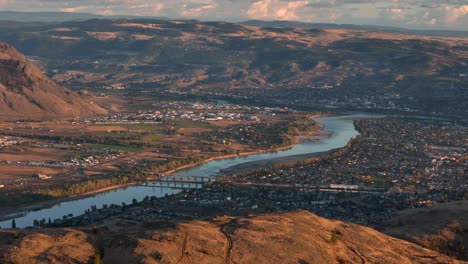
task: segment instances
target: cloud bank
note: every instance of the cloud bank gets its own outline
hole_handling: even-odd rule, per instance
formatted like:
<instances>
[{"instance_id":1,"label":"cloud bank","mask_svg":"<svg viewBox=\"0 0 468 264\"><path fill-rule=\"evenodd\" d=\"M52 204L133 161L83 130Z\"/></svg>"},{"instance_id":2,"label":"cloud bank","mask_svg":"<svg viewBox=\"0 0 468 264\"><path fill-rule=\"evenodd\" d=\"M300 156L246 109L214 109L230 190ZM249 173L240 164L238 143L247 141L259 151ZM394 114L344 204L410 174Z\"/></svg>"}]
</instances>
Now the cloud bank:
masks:
<instances>
[{"instance_id":1,"label":"cloud bank","mask_svg":"<svg viewBox=\"0 0 468 264\"><path fill-rule=\"evenodd\" d=\"M207 20L241 21L249 19L276 20L293 20L309 22L367 24L407 27L413 28L450 29L468 29L468 0L314 0L102 0L98 1L84 0L0 0L0 10L86 12L104 15L124 15L161 16L176 18Z\"/></svg>"}]
</instances>

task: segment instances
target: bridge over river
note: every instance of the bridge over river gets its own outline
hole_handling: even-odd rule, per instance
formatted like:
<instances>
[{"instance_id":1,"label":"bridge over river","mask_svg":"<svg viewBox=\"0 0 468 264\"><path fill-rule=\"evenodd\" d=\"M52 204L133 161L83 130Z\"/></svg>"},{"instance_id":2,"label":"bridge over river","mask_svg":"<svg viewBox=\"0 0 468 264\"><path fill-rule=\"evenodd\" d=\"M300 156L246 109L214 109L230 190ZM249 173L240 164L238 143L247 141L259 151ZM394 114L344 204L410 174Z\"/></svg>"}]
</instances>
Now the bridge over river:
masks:
<instances>
[{"instance_id":1,"label":"bridge over river","mask_svg":"<svg viewBox=\"0 0 468 264\"><path fill-rule=\"evenodd\" d=\"M120 188L89 196L85 196L60 202L50 207L42 208L32 211L18 208L18 210L9 215L3 216L0 222L0 227L3 228L11 227L11 219L15 218L17 227L25 227L32 226L34 220L45 218L57 219L69 214L78 215L82 214L92 206L100 208L104 205L125 203L130 204L133 199L142 200L147 196L161 197L178 193L180 188L200 188L205 184L214 181L217 176L224 176L223 170L229 170L230 167L255 161L278 159L285 161L291 158L291 156L302 157L298 155L308 154L307 155L331 150L345 146L349 140L359 134L353 124L353 120L357 118L368 118L373 116L365 115L343 115L318 118L316 120L324 126L327 132L333 132L329 138L311 142L306 142L300 143L287 150L256 154L245 156L226 159L214 160L193 168L186 169L167 175L148 175L158 179L153 182L144 183L141 185L133 185ZM313 188L313 186L274 186L270 185L265 187L298 188ZM267 161L264 166L270 166ZM146 186L154 187L148 189Z\"/></svg>"},{"instance_id":2,"label":"bridge over river","mask_svg":"<svg viewBox=\"0 0 468 264\"><path fill-rule=\"evenodd\" d=\"M182 189L200 188L204 184L216 181L217 180L215 177L207 176L184 175L182 174L160 174L146 173L147 181L139 185L145 187L162 187Z\"/></svg>"},{"instance_id":3,"label":"bridge over river","mask_svg":"<svg viewBox=\"0 0 468 264\"><path fill-rule=\"evenodd\" d=\"M179 174L159 175L160 174L147 173L148 180L139 186L152 187L163 187L181 189L199 188L204 184L217 181L217 178L210 176L199 176ZM362 187L350 188L339 186L333 186L331 185L325 186L306 184L283 184L261 183L255 183L249 182L245 183L241 182L229 181L229 183L236 186L274 188L281 188L298 189L321 192L342 192L365 193L380 193L386 190L382 188L368 188Z\"/></svg>"}]
</instances>

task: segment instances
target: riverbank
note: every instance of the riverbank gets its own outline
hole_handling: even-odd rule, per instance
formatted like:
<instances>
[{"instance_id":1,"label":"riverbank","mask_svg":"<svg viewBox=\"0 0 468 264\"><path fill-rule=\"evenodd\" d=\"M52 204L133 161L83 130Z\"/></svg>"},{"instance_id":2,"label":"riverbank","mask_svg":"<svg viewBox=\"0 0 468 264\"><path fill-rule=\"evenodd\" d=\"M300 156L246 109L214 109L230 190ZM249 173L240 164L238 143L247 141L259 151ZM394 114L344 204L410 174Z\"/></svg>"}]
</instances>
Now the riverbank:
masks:
<instances>
[{"instance_id":1,"label":"riverbank","mask_svg":"<svg viewBox=\"0 0 468 264\"><path fill-rule=\"evenodd\" d=\"M118 189L133 186L138 184L138 182L130 182L124 184L106 187L81 194L49 200L39 202L32 204L14 208L6 208L0 210L0 221L5 221L24 216L29 211L35 211L52 207L60 203L83 199L96 195ZM175 172L200 166L209 162L218 160L229 159L253 155L269 153L273 153L281 151L285 151L292 148L297 144L302 142L300 138L309 138L309 141L313 141L327 138L329 134L323 132L323 125L318 123L318 130L312 132L307 135L302 135L295 137L289 145L271 149L252 151L242 152L237 154L233 154L211 157L199 162L180 166L174 169L166 171L161 174L171 174ZM312 118L324 117L329 115L314 115ZM146 180L155 180L150 178L149 178Z\"/></svg>"},{"instance_id":2,"label":"riverbank","mask_svg":"<svg viewBox=\"0 0 468 264\"><path fill-rule=\"evenodd\" d=\"M138 182L131 182L124 184L111 186L76 195L38 202L33 204L9 209L0 209L0 221L4 221L24 216L28 211L34 211L52 207L60 203L72 201L86 198L103 193L117 189L133 186L138 184ZM181 166L175 169L164 172L163 175L172 174L182 170L193 168L202 165L211 161L226 159L265 153L270 153L287 150L293 147L298 142L295 142L289 146L274 148L275 149L244 152L237 154L224 155L208 158L200 162L195 163ZM147 178L147 180L154 180L154 178Z\"/></svg>"},{"instance_id":3,"label":"riverbank","mask_svg":"<svg viewBox=\"0 0 468 264\"><path fill-rule=\"evenodd\" d=\"M278 164L289 163L309 159L329 155L340 150L342 148L332 149L332 150L314 153L295 155L270 159L253 161L244 163L227 168L220 171L221 176L229 176L244 173L262 168L266 168L271 167Z\"/></svg>"},{"instance_id":4,"label":"riverbank","mask_svg":"<svg viewBox=\"0 0 468 264\"><path fill-rule=\"evenodd\" d=\"M332 135L332 132L327 132L323 131L324 127L322 124L318 123L318 128L316 131L310 132L307 134L296 136L293 138L292 143L286 146L279 147L261 150L249 151L226 155L217 156L208 158L196 163L184 165L174 169L161 173L164 175L175 173L182 170L189 169L200 166L204 164L212 161L242 157L253 155L268 153L272 153L280 151L284 151L293 148L296 144L302 143L311 142L328 138ZM312 119L331 116L330 114L318 114L312 115L309 117ZM147 178L147 180L151 180L151 178Z\"/></svg>"},{"instance_id":5,"label":"riverbank","mask_svg":"<svg viewBox=\"0 0 468 264\"><path fill-rule=\"evenodd\" d=\"M293 143L287 146L274 148L273 149L243 152L236 154L232 154L219 156L208 158L198 163L185 165L172 170L168 171L164 173L165 175L175 173L179 171L196 167L212 161L242 157L259 154L272 153L280 151L284 151L290 149L299 143L313 142L319 140L328 138L331 134L327 133L322 135L322 131L315 131L312 135L308 136L297 136L293 142ZM148 180L152 180L149 177ZM317 133L317 135L313 134Z\"/></svg>"},{"instance_id":6,"label":"riverbank","mask_svg":"<svg viewBox=\"0 0 468 264\"><path fill-rule=\"evenodd\" d=\"M14 208L8 208L0 210L0 222L9 220L24 216L25 216L27 211L34 211L43 209L50 208L58 204L65 202L73 201L90 197L103 193L117 189L133 186L138 184L138 182L129 182L129 183L111 186L94 190L86 193L75 195L67 197L57 198L50 200L43 201L32 204ZM192 164L184 165L172 170L166 171L160 174L166 175L175 173L179 171L196 167L212 161L226 159L265 153L271 153L286 150L292 148L298 142L294 142L292 145L266 150L253 151L236 154L225 155L208 158L202 161ZM154 180L154 178L147 178L147 180Z\"/></svg>"},{"instance_id":7,"label":"riverbank","mask_svg":"<svg viewBox=\"0 0 468 264\"><path fill-rule=\"evenodd\" d=\"M15 208L16 209L4 209L0 210L0 222L5 221L24 216L28 211L35 211L47 208L50 208L60 203L72 201L86 198L91 197L98 194L110 191L135 185L137 184L135 181L134 183L122 184L99 189L82 194L59 198L54 199L40 202Z\"/></svg>"}]
</instances>

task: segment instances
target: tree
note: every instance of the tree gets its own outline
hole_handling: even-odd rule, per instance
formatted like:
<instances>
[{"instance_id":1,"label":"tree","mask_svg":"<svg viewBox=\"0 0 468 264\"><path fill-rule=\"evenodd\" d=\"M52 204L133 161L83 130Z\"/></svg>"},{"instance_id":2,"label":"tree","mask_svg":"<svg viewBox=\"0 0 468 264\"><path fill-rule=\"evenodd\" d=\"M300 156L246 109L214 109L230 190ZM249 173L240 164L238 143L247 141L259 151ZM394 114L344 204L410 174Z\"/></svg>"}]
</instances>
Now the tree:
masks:
<instances>
[{"instance_id":1,"label":"tree","mask_svg":"<svg viewBox=\"0 0 468 264\"><path fill-rule=\"evenodd\" d=\"M14 218L12 221L12 229L15 229L16 227L16 223Z\"/></svg>"}]
</instances>

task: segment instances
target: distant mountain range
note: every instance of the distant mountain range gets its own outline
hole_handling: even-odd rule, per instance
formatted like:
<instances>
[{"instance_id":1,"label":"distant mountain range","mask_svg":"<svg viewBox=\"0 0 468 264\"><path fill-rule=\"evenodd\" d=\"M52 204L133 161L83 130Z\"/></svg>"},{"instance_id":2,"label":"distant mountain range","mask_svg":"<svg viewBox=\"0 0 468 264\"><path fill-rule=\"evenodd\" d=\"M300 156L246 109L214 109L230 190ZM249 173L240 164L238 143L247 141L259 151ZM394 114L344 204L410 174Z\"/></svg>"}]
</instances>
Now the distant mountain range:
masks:
<instances>
[{"instance_id":1,"label":"distant mountain range","mask_svg":"<svg viewBox=\"0 0 468 264\"><path fill-rule=\"evenodd\" d=\"M25 22L38 22L49 23L71 21L83 21L91 19L129 19L146 18L141 16L121 15L111 15L107 16L88 13L70 12L28 12L6 11L0 11L0 20L4 21ZM159 18L164 19L164 17L151 17L154 18Z\"/></svg>"},{"instance_id":2,"label":"distant mountain range","mask_svg":"<svg viewBox=\"0 0 468 264\"><path fill-rule=\"evenodd\" d=\"M293 28L316 29L340 29L355 30L376 31L392 33L407 34L421 35L434 36L457 37L468 37L468 31L446 30L419 30L385 26L367 25L342 24L326 23L310 23L294 21L274 21L252 20L248 20L250 21L241 22L241 24L255 26L265 28L271 27L272 28Z\"/></svg>"},{"instance_id":3,"label":"distant mountain range","mask_svg":"<svg viewBox=\"0 0 468 264\"><path fill-rule=\"evenodd\" d=\"M313 99L344 105L356 102L365 106L372 106L378 100L384 106L390 97L401 101L400 109L405 107L431 112L448 112L462 114L468 111L467 89L468 79L468 38L434 37L356 29L317 29L270 27L261 27L223 22L202 22L194 20L134 19L94 19L90 20L35 25L30 23L22 25L11 22L0 22L0 40L14 46L23 53L41 61L48 75L61 84L74 89L109 88L117 85L134 95L143 89L164 93L174 91L186 93L227 96L255 100L280 101L286 104L307 104Z\"/></svg>"},{"instance_id":4,"label":"distant mountain range","mask_svg":"<svg viewBox=\"0 0 468 264\"><path fill-rule=\"evenodd\" d=\"M106 113L106 111L98 106L87 101L77 94L62 87L47 77L23 55L19 53L12 47L4 43L0 43L0 119L32 119L41 118L86 116Z\"/></svg>"},{"instance_id":5,"label":"distant mountain range","mask_svg":"<svg viewBox=\"0 0 468 264\"><path fill-rule=\"evenodd\" d=\"M468 37L468 31L444 30L418 30L387 26L367 25L344 24L324 23L311 23L296 21L274 21L250 20L248 21L240 22L240 24L260 27L264 28L268 27L277 28L293 28L316 29L341 29L358 30L375 31L390 32L404 34L409 34L433 36L460 37ZM171 20L167 17L147 16L117 15L100 15L88 13L52 12L29 12L7 11L0 11L0 21L23 22L25 23L30 22L55 23L70 21L83 21L93 19L162 19Z\"/></svg>"}]
</instances>

